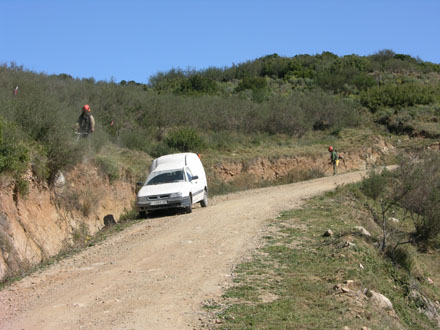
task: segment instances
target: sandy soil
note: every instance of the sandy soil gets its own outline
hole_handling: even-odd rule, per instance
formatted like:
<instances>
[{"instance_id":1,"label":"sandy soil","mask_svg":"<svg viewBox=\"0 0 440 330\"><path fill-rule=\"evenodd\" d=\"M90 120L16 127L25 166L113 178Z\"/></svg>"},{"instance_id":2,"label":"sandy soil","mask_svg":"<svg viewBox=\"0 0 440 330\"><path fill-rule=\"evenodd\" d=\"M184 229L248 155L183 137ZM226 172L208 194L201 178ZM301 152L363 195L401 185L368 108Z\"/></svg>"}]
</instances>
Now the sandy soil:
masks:
<instances>
[{"instance_id":1,"label":"sandy soil","mask_svg":"<svg viewBox=\"0 0 440 330\"><path fill-rule=\"evenodd\" d=\"M195 207L192 214L183 214L147 219L100 243L43 271L38 272L0 291L0 329L162 329L198 329L202 326L199 319L204 315L202 305L205 300L218 297L230 282L232 269L240 260L256 247L265 228L265 220L275 218L281 211L298 207L304 199L332 189L339 185L360 180L366 172L355 172L294 184L236 193L211 199L208 208Z\"/></svg>"}]
</instances>

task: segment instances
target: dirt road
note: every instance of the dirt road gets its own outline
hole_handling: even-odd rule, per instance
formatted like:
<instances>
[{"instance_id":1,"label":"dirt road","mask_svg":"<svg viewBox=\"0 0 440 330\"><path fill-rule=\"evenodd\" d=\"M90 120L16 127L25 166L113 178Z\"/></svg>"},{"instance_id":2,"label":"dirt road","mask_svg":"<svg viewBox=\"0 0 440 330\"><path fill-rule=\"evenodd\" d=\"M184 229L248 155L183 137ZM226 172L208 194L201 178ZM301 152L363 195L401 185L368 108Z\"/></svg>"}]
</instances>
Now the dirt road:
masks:
<instances>
[{"instance_id":1,"label":"dirt road","mask_svg":"<svg viewBox=\"0 0 440 330\"><path fill-rule=\"evenodd\" d=\"M192 214L188 214L149 219L137 224L105 241L61 262L16 283L0 292L0 329L152 329L196 329L200 327L199 319L203 312L201 307L206 299L218 297L230 280L232 268L244 256L255 247L265 228L265 220L275 218L281 211L298 207L303 199L333 189L338 185L358 181L366 172L356 172L294 184L237 193L212 199L208 208L195 208Z\"/></svg>"}]
</instances>

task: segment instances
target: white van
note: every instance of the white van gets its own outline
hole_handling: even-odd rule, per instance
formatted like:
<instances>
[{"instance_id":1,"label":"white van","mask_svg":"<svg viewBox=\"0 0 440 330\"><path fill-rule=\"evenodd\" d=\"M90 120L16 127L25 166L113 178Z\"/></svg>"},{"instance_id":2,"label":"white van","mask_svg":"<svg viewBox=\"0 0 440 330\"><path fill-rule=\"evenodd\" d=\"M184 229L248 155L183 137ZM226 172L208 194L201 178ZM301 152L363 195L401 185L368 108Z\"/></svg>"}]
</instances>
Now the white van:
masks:
<instances>
[{"instance_id":1,"label":"white van","mask_svg":"<svg viewBox=\"0 0 440 330\"><path fill-rule=\"evenodd\" d=\"M155 210L171 208L184 208L188 213L192 212L192 204L200 202L202 207L208 206L208 189L206 175L200 159L195 153L177 153L163 156L153 160L148 177L137 195L136 205L140 216L144 217L147 213Z\"/></svg>"}]
</instances>

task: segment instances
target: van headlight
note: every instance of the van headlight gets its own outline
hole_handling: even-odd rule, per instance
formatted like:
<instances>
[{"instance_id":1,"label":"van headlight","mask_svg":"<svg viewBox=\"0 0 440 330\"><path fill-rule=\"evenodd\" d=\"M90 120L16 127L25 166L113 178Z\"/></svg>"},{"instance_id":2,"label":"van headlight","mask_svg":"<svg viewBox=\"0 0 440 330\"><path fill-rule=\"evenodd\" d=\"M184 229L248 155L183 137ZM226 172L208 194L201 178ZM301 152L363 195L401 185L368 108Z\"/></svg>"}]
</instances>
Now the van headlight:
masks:
<instances>
[{"instance_id":1,"label":"van headlight","mask_svg":"<svg viewBox=\"0 0 440 330\"><path fill-rule=\"evenodd\" d=\"M138 197L138 201L140 202L144 202L147 201L147 197L145 196L141 196L143 197Z\"/></svg>"},{"instance_id":2,"label":"van headlight","mask_svg":"<svg viewBox=\"0 0 440 330\"><path fill-rule=\"evenodd\" d=\"M176 192L178 193L171 193L169 197L172 198L177 198L182 197L182 193L180 192Z\"/></svg>"}]
</instances>

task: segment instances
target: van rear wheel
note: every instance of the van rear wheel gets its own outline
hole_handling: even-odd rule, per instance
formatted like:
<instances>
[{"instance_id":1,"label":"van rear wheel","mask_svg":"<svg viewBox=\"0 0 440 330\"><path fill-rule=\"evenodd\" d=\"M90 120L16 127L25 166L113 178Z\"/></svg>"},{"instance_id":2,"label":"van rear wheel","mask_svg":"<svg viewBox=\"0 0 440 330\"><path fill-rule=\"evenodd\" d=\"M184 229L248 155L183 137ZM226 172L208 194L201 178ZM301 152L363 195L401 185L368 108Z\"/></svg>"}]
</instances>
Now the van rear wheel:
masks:
<instances>
[{"instance_id":1,"label":"van rear wheel","mask_svg":"<svg viewBox=\"0 0 440 330\"><path fill-rule=\"evenodd\" d=\"M200 201L201 208L202 207L207 207L208 205L208 194L206 190L205 189L204 194L203 200Z\"/></svg>"}]
</instances>

